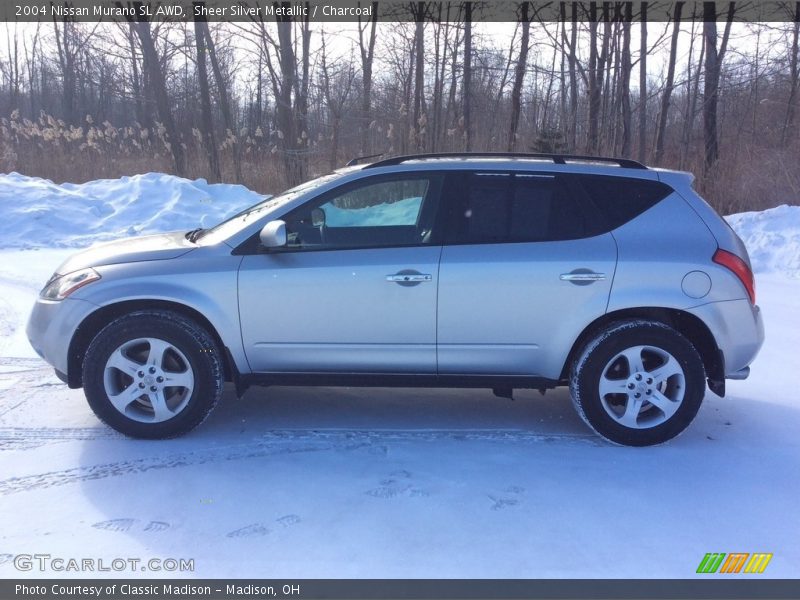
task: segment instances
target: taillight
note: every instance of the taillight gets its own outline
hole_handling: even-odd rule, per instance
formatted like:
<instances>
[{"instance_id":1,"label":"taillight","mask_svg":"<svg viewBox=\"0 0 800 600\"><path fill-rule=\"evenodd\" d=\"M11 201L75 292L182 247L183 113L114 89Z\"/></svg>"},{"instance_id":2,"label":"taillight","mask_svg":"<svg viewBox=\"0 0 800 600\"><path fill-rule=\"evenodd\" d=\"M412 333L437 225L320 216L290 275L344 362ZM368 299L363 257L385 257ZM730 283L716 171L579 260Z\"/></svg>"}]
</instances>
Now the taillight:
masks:
<instances>
[{"instance_id":1,"label":"taillight","mask_svg":"<svg viewBox=\"0 0 800 600\"><path fill-rule=\"evenodd\" d=\"M735 274L742 283L746 290L752 304L755 304L755 283L753 274L747 263L738 256L730 252L718 248L712 258L713 262L721 265L727 268Z\"/></svg>"}]
</instances>

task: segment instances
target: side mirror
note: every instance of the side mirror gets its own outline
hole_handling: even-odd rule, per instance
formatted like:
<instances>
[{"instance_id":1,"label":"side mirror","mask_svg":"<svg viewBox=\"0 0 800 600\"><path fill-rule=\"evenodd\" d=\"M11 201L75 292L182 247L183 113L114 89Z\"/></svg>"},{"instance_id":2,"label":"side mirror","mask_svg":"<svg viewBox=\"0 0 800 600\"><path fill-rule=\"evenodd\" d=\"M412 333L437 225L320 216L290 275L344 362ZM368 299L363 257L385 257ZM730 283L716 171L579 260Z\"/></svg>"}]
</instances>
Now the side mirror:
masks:
<instances>
[{"instance_id":1,"label":"side mirror","mask_svg":"<svg viewBox=\"0 0 800 600\"><path fill-rule=\"evenodd\" d=\"M274 220L267 223L262 229L260 233L260 240L264 247L271 248L284 247L287 243L286 223L282 220Z\"/></svg>"}]
</instances>

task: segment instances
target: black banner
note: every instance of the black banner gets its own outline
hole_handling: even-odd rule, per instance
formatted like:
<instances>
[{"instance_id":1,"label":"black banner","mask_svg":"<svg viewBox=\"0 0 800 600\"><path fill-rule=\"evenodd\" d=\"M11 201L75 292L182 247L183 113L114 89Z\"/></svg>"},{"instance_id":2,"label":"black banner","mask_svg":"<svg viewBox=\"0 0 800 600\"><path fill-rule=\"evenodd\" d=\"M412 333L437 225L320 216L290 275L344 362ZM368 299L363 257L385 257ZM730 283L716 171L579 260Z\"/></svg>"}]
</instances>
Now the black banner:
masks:
<instances>
[{"instance_id":1,"label":"black banner","mask_svg":"<svg viewBox=\"0 0 800 600\"><path fill-rule=\"evenodd\" d=\"M394 599L403 600L446 599L495 599L502 600L575 599L618 600L635 599L657 599L661 600L690 598L699 600L796 599L800 594L800 580L750 579L632 580L490 580L429 580L423 579L401 580L377 579L355 580L50 580L0 580L0 598L39 600L114 600L129 598L171 600L250 600L277 599L330 600Z\"/></svg>"},{"instance_id":2,"label":"black banner","mask_svg":"<svg viewBox=\"0 0 800 600\"><path fill-rule=\"evenodd\" d=\"M3 0L0 4L0 21L47 22L62 20L85 22L146 20L151 21L191 21L197 19L244 22L251 21L303 20L318 22L350 22L375 18L381 21L463 21L465 2L448 0L413 2L406 0L319 0L274 2L265 0ZM631 19L637 21L641 19L643 4L647 4L646 19L653 22L672 20L676 1L592 2L569 2L541 0L519 1L477 0L472 2L472 22L496 22L519 21L523 12L520 5L528 4L527 16L530 21L556 21L573 18L573 11L577 20L620 21L626 18L626 4L632 4ZM729 19L729 5L734 4L733 20L739 22L765 22L792 21L795 17L795 2L776 0L753 0L745 2L715 2L718 21ZM703 20L703 1L684 1L681 21Z\"/></svg>"}]
</instances>

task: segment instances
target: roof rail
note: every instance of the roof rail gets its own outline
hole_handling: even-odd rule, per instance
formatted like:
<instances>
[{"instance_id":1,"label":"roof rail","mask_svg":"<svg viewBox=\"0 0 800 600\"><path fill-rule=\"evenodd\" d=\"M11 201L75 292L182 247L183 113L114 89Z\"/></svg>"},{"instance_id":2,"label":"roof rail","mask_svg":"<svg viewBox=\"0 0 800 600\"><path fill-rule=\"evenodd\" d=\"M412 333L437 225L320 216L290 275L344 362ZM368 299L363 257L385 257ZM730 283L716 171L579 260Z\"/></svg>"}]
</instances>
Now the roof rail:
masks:
<instances>
[{"instance_id":1,"label":"roof rail","mask_svg":"<svg viewBox=\"0 0 800 600\"><path fill-rule=\"evenodd\" d=\"M451 152L449 153L434 153L411 155L397 156L375 162L365 166L364 169L397 165L408 161L415 160L446 158L502 158L547 159L551 160L556 164L564 165L568 161L606 162L616 164L622 168L647 169L646 165L631 159L606 157L566 154L529 153L485 152Z\"/></svg>"}]
</instances>

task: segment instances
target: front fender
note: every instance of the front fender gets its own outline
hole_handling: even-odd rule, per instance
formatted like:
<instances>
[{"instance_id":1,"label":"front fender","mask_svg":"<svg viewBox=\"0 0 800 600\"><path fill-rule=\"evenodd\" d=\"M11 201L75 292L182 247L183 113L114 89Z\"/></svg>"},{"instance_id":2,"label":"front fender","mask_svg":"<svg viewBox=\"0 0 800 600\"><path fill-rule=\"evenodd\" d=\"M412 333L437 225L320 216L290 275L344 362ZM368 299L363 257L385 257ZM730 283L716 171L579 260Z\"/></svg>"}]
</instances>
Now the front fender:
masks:
<instances>
[{"instance_id":1,"label":"front fender","mask_svg":"<svg viewBox=\"0 0 800 600\"><path fill-rule=\"evenodd\" d=\"M238 268L242 257L229 255L211 256L196 252L168 261L129 263L96 267L101 276L101 280L78 290L74 296L97 306L101 310L123 302L150 301L176 303L196 311L205 317L217 333L239 372L248 373L250 369L245 355L241 337L237 286Z\"/></svg>"}]
</instances>

